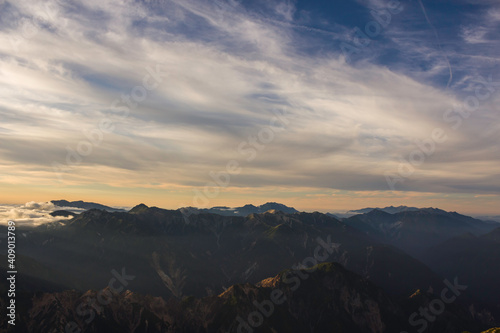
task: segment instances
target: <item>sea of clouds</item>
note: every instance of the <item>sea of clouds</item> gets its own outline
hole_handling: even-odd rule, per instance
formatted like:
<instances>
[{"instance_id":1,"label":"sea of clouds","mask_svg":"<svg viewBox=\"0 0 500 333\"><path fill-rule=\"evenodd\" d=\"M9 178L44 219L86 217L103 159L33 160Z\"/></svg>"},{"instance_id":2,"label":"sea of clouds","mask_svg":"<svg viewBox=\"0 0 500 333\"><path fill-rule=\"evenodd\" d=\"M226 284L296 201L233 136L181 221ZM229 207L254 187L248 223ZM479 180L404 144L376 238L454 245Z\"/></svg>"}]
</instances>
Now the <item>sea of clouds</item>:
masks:
<instances>
[{"instance_id":1,"label":"sea of clouds","mask_svg":"<svg viewBox=\"0 0 500 333\"><path fill-rule=\"evenodd\" d=\"M70 219L71 217L66 218L64 217L54 217L49 214L52 212L58 210L69 210L77 213L84 210L72 207L59 207L50 202L38 202L33 201L20 205L12 205L0 204L0 224L6 225L10 220L15 221L17 226L24 225L35 226L56 221Z\"/></svg>"}]
</instances>

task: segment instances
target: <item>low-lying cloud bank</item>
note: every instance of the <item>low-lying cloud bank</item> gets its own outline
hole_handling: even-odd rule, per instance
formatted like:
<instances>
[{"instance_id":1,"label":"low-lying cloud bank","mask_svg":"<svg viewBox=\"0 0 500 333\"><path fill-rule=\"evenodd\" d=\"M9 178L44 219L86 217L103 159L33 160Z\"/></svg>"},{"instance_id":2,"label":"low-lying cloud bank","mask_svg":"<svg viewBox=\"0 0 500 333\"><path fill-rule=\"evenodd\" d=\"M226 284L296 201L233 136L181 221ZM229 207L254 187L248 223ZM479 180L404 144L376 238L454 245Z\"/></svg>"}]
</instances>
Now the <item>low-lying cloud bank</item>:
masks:
<instances>
[{"instance_id":1,"label":"low-lying cloud bank","mask_svg":"<svg viewBox=\"0 0 500 333\"><path fill-rule=\"evenodd\" d=\"M19 227L20 225L27 226L35 226L56 221L69 219L72 217L60 217L62 216L55 217L51 216L50 213L57 210L62 210L66 209L74 212L79 209L67 207L58 207L50 202L36 202L33 201L25 203L24 205L0 205L0 224L7 224L9 220L14 220Z\"/></svg>"}]
</instances>

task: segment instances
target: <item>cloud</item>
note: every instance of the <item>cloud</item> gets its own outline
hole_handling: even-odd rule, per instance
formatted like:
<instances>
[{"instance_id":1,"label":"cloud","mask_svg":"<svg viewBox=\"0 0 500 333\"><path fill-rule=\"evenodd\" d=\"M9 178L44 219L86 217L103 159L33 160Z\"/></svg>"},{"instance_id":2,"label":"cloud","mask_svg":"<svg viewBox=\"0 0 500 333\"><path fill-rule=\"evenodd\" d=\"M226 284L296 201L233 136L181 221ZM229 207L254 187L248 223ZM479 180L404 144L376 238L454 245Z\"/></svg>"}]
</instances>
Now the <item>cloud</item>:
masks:
<instances>
[{"instance_id":1,"label":"cloud","mask_svg":"<svg viewBox=\"0 0 500 333\"><path fill-rule=\"evenodd\" d=\"M232 180L231 186L246 188L267 186L312 187L351 190L387 190L383 172L399 167L399 157L406 156L437 127L445 127L450 137L404 186L407 190L435 192L493 192L500 187L495 171L499 155L490 153L499 141L493 136L478 138L476 134L495 112L495 97L481 104L481 111L467 119L460 131L453 131L443 119L444 112L462 101L468 92L445 90L449 68L416 4L410 5L365 49L353 65L344 63L338 45L352 27L332 21L330 35L323 27L297 20L299 5L289 2L273 2L271 14L261 13L238 2L164 1L129 2L128 1L47 1L46 6L31 2L4 3L0 25L0 131L1 181L12 185L36 183L44 186L90 186L94 184L133 188L155 183L168 187L202 186L211 179L208 172L222 170L230 159L241 161L243 173ZM462 27L460 38L450 33L440 37L456 73L452 88L475 87L471 80L498 65L498 56L479 49L470 55L461 40L479 46L489 32L475 29L479 19L469 19ZM251 163L237 149L268 125L275 110L287 110L293 117L285 131L278 132ZM139 93L145 79L158 65L161 69L163 81L123 117L119 115L133 94ZM99 123L107 119L113 121L114 129L110 134L99 131ZM67 167L61 185L53 163ZM33 209L19 209L20 218L30 219ZM75 150L90 150L73 165ZM35 30L27 33L26 22L35 22ZM118 99L121 109L111 106ZM478 61L478 55L492 59ZM365 18L372 19L367 8Z\"/></svg>"},{"instance_id":2,"label":"cloud","mask_svg":"<svg viewBox=\"0 0 500 333\"><path fill-rule=\"evenodd\" d=\"M474 44L489 42L484 38L488 31L489 30L483 27L464 27L462 32L462 36L467 43Z\"/></svg>"},{"instance_id":3,"label":"cloud","mask_svg":"<svg viewBox=\"0 0 500 333\"><path fill-rule=\"evenodd\" d=\"M280 2L276 5L275 9L277 14L281 16L287 21L291 21L293 20L293 16L296 10L295 6L290 2Z\"/></svg>"},{"instance_id":4,"label":"cloud","mask_svg":"<svg viewBox=\"0 0 500 333\"><path fill-rule=\"evenodd\" d=\"M17 226L38 226L38 225L52 222L69 219L64 217L54 217L49 214L56 210L62 209L63 208L56 207L50 202L36 202L32 201L22 205L0 205L0 224L7 224L11 220L15 221Z\"/></svg>"}]
</instances>

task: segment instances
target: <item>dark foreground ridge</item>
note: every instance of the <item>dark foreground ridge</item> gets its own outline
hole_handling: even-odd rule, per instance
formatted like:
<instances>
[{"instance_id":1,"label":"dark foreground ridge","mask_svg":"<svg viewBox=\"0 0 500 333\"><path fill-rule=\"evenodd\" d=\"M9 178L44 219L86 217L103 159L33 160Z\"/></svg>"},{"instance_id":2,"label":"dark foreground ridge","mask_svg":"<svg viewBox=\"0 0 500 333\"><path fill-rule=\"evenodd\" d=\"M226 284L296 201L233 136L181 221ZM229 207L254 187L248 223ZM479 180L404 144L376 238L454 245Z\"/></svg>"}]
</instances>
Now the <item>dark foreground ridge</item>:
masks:
<instances>
[{"instance_id":1,"label":"dark foreground ridge","mask_svg":"<svg viewBox=\"0 0 500 333\"><path fill-rule=\"evenodd\" d=\"M397 303L381 289L360 276L346 270L339 264L325 263L308 269L298 271L286 270L274 277L266 279L256 284L240 284L232 286L219 295L197 299L189 296L181 300L166 301L162 298L142 295L127 290L120 293L113 292L112 288L85 292L67 291L56 293L39 293L35 295L25 295L24 305L27 311L22 311L17 332L75 332L79 329L83 332L254 332L326 332L330 331L358 333L369 332L398 332L409 329L407 308L428 305L430 295L408 299L401 303ZM463 307L453 306L428 325L428 333L453 333L465 330L480 332L481 325L471 317ZM94 307L89 306L88 299L94 299ZM105 304L101 304L96 301L104 300Z\"/></svg>"}]
</instances>

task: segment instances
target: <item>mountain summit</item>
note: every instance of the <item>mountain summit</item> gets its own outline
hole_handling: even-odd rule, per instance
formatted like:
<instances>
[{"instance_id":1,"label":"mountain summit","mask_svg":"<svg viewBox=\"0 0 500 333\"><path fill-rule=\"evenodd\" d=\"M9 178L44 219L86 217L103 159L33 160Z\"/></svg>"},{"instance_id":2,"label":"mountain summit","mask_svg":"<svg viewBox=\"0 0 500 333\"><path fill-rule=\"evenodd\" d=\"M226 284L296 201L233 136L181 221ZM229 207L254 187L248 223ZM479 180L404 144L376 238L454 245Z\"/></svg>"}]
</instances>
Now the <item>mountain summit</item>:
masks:
<instances>
[{"instance_id":1,"label":"mountain summit","mask_svg":"<svg viewBox=\"0 0 500 333\"><path fill-rule=\"evenodd\" d=\"M393 214L406 211L414 211L419 210L419 208L413 207L403 206L403 205L396 207L392 205L384 208L365 208L357 210L351 210L347 212L350 214L361 214L368 213L374 210L378 210L391 214Z\"/></svg>"},{"instance_id":2,"label":"mountain summit","mask_svg":"<svg viewBox=\"0 0 500 333\"><path fill-rule=\"evenodd\" d=\"M224 206L220 206L209 208L196 208L192 207L186 208L181 208L181 210L188 212L190 214L209 213L221 215L226 216L246 216L252 214L257 214L264 213L271 210L278 211L288 214L291 214L299 212L295 208L287 206L286 205L274 202L268 202L258 207L252 204L248 204L241 207L232 208Z\"/></svg>"},{"instance_id":3,"label":"mountain summit","mask_svg":"<svg viewBox=\"0 0 500 333\"><path fill-rule=\"evenodd\" d=\"M111 207L97 203L91 202L86 202L81 200L77 201L57 200L52 200L51 203L58 207L62 207L77 208L86 210L95 209L105 210L111 212L113 212L124 211L124 210Z\"/></svg>"}]
</instances>

